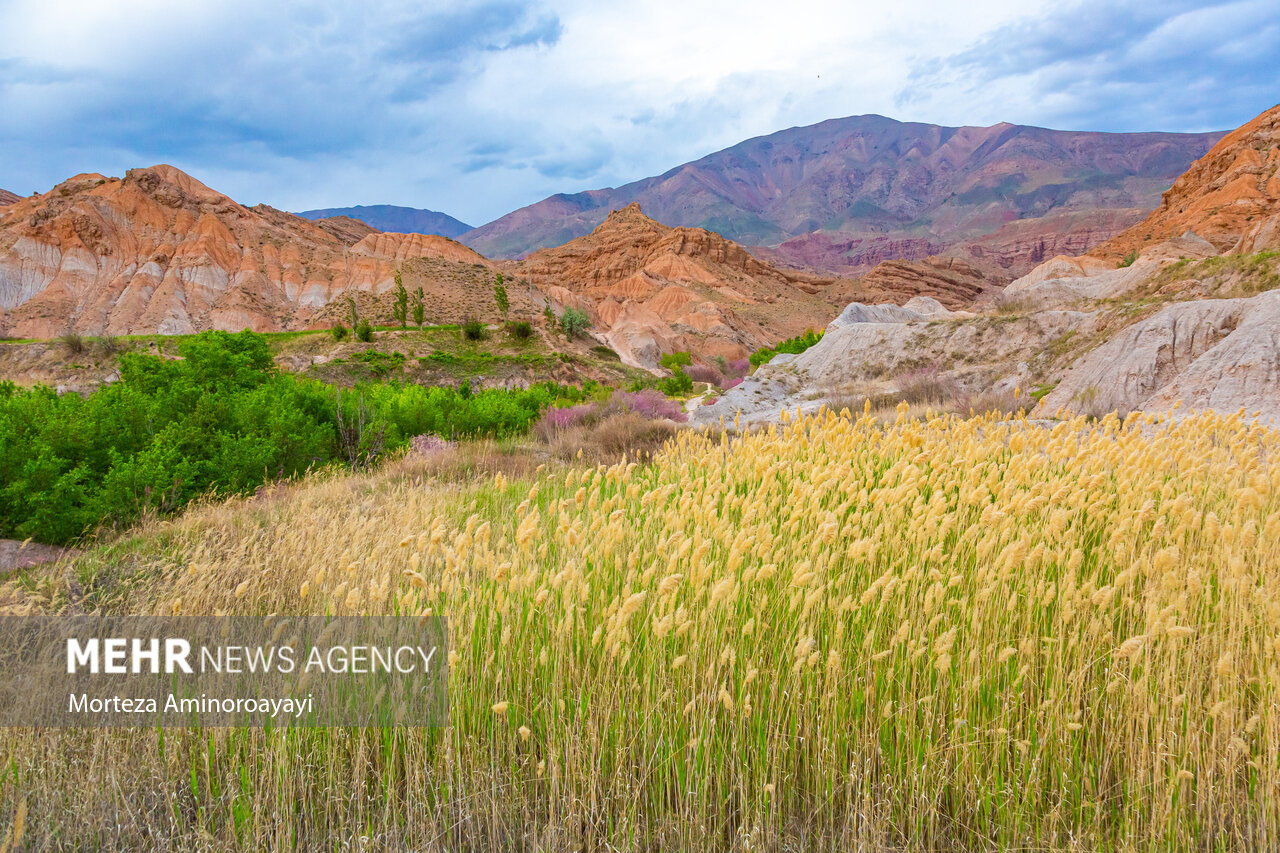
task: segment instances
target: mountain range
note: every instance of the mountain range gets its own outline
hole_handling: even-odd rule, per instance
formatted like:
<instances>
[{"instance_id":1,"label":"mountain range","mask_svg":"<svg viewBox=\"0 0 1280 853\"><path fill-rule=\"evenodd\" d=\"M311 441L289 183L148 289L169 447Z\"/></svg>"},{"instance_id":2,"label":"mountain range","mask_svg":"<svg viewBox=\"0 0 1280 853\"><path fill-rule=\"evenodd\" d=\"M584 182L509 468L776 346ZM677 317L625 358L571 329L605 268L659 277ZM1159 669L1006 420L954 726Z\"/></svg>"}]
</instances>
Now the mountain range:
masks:
<instances>
[{"instance_id":1,"label":"mountain range","mask_svg":"<svg viewBox=\"0 0 1280 853\"><path fill-rule=\"evenodd\" d=\"M295 214L306 219L314 220L337 217L346 217L360 221L380 231L407 233L436 234L451 238L456 238L471 231L474 227L443 213L431 210L391 205L358 205L353 207L318 209L299 212Z\"/></svg>"},{"instance_id":2,"label":"mountain range","mask_svg":"<svg viewBox=\"0 0 1280 853\"><path fill-rule=\"evenodd\" d=\"M831 120L752 139L658 175L614 188L554 195L459 236L460 240L488 257L517 257L585 235L612 211L637 201L648 215L669 225L707 228L761 252L776 263L848 274L863 272L882 260L921 258L942 253L958 256L1011 279L1053 254L1082 252L1138 221L1191 162L1206 153L1223 133L1111 133L1060 131L1003 123L988 127L943 127L868 115Z\"/></svg>"}]
</instances>

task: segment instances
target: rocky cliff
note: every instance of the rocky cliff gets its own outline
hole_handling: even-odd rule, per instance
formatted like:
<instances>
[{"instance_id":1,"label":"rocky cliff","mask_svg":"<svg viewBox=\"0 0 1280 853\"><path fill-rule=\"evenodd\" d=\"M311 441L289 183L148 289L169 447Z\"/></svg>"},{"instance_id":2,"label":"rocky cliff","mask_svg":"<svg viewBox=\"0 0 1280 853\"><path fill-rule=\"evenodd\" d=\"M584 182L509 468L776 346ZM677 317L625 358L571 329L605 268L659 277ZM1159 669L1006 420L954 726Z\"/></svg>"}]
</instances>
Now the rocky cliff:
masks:
<instances>
[{"instance_id":1,"label":"rocky cliff","mask_svg":"<svg viewBox=\"0 0 1280 853\"><path fill-rule=\"evenodd\" d=\"M1280 246L1280 104L1222 138L1205 156L1193 163L1162 197L1159 205L1142 221L1097 248L1092 255L1113 260L1190 231L1209 241L1220 252L1252 253Z\"/></svg>"},{"instance_id":2,"label":"rocky cliff","mask_svg":"<svg viewBox=\"0 0 1280 853\"><path fill-rule=\"evenodd\" d=\"M89 334L188 333L207 328L273 330L304 327L346 290L383 292L390 288L396 268L411 258L430 257L467 269L488 261L466 247L439 236L382 233L346 217L313 222L263 205L247 208L170 165L131 170L123 179L90 174L77 175L42 195L20 200L0 210L0 332L19 337L52 337L71 330Z\"/></svg>"}]
</instances>

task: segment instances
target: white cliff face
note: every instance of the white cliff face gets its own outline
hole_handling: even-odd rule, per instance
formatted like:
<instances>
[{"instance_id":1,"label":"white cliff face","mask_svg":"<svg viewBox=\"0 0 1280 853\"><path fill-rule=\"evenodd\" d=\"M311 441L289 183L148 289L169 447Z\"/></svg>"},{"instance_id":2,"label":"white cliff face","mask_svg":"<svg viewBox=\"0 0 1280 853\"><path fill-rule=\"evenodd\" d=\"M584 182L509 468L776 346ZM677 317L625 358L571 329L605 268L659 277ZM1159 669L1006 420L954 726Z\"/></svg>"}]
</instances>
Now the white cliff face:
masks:
<instances>
[{"instance_id":1,"label":"white cliff face","mask_svg":"<svg viewBox=\"0 0 1280 853\"><path fill-rule=\"evenodd\" d=\"M1241 410L1280 426L1280 290L1245 299L1198 300L1174 304L1127 328L1075 363L1063 380L1041 403L1040 411L1049 415L1061 408L1084 413L1137 410L1159 412L1208 409L1230 414Z\"/></svg>"}]
</instances>

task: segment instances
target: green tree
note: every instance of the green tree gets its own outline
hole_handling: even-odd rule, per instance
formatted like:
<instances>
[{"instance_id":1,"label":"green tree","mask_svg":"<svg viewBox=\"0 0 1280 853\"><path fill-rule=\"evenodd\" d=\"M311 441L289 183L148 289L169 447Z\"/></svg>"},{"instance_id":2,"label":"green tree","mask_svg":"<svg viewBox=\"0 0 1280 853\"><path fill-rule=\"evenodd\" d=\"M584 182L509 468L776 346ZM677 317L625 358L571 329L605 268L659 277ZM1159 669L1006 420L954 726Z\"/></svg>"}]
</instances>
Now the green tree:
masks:
<instances>
[{"instance_id":1,"label":"green tree","mask_svg":"<svg viewBox=\"0 0 1280 853\"><path fill-rule=\"evenodd\" d=\"M664 354L660 357L660 365L665 368L674 372L678 370L683 366L691 366L691 354L686 351L681 351Z\"/></svg>"},{"instance_id":2,"label":"green tree","mask_svg":"<svg viewBox=\"0 0 1280 853\"><path fill-rule=\"evenodd\" d=\"M412 314L414 322L421 331L424 323L425 299L423 288L419 287L414 292L414 297L412 305Z\"/></svg>"},{"instance_id":3,"label":"green tree","mask_svg":"<svg viewBox=\"0 0 1280 853\"><path fill-rule=\"evenodd\" d=\"M588 315L580 309L570 306L565 309L561 316L559 321L561 329L568 338L573 339L587 330L591 325Z\"/></svg>"},{"instance_id":4,"label":"green tree","mask_svg":"<svg viewBox=\"0 0 1280 853\"><path fill-rule=\"evenodd\" d=\"M508 295L504 283L504 278L502 274L498 272L495 283L495 299L499 313L504 321L508 318L510 305Z\"/></svg>"},{"instance_id":5,"label":"green tree","mask_svg":"<svg viewBox=\"0 0 1280 853\"><path fill-rule=\"evenodd\" d=\"M393 306L393 315L403 329L407 328L408 309L409 295L403 284L400 271L397 269L394 276L395 288L395 294Z\"/></svg>"}]
</instances>

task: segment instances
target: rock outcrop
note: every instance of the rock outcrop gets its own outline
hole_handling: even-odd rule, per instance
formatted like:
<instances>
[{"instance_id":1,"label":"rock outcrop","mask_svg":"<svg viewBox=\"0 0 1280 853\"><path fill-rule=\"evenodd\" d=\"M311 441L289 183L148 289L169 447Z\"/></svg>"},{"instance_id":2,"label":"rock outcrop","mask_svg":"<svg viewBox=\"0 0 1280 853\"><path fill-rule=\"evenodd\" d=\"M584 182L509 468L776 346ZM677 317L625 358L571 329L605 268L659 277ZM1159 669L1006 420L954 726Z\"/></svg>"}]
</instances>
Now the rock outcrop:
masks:
<instances>
[{"instance_id":1,"label":"rock outcrop","mask_svg":"<svg viewBox=\"0 0 1280 853\"><path fill-rule=\"evenodd\" d=\"M931 257L921 261L885 261L879 264L860 280L865 299L901 303L918 296L927 296L935 299L947 308L954 309L969 307L986 291L994 288L993 283L977 268L965 261L955 258Z\"/></svg>"},{"instance_id":2,"label":"rock outcrop","mask_svg":"<svg viewBox=\"0 0 1280 853\"><path fill-rule=\"evenodd\" d=\"M89 173L74 177L40 196L20 200L0 209L0 312L0 328L10 336L46 338L72 330L87 334L188 333L208 328L267 331L307 327L324 308L349 289L383 292L391 288L395 270L411 259L427 257L465 269L488 263L473 251L444 237L377 233L364 223L342 218L311 222L264 205L246 208L170 165L131 170L122 180Z\"/></svg>"},{"instance_id":3,"label":"rock outcrop","mask_svg":"<svg viewBox=\"0 0 1280 853\"><path fill-rule=\"evenodd\" d=\"M645 216L636 204L613 212L590 234L553 249L539 250L513 268L551 298L555 308L577 307L591 315L595 330L629 365L654 368L663 352L689 350L704 357L742 358L757 348L826 324L836 310L821 294L836 281L773 267L721 235L701 229L667 227Z\"/></svg>"},{"instance_id":4,"label":"rock outcrop","mask_svg":"<svg viewBox=\"0 0 1280 853\"><path fill-rule=\"evenodd\" d=\"M13 193L3 189L0 189L0 206L6 206L14 203L20 200L21 197Z\"/></svg>"},{"instance_id":5,"label":"rock outcrop","mask_svg":"<svg viewBox=\"0 0 1280 853\"><path fill-rule=\"evenodd\" d=\"M1162 197L1160 204L1147 218L1097 248L1092 254L1112 260L1191 231L1213 244L1218 252L1252 253L1269 248L1280 248L1280 168L1280 105L1275 106L1221 139L1206 155L1193 163Z\"/></svg>"},{"instance_id":6,"label":"rock outcrop","mask_svg":"<svg viewBox=\"0 0 1280 853\"><path fill-rule=\"evenodd\" d=\"M1152 316L1130 326L1082 358L1041 402L1040 411L1051 414L1060 409L1090 414L1135 410L1166 412L1179 408L1187 410L1211 409L1228 414L1242 409L1280 427L1280 291L1271 291L1249 299L1198 300L1170 305Z\"/></svg>"}]
</instances>

